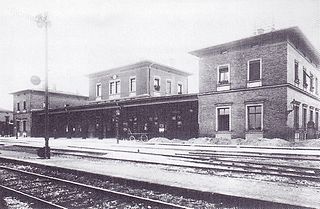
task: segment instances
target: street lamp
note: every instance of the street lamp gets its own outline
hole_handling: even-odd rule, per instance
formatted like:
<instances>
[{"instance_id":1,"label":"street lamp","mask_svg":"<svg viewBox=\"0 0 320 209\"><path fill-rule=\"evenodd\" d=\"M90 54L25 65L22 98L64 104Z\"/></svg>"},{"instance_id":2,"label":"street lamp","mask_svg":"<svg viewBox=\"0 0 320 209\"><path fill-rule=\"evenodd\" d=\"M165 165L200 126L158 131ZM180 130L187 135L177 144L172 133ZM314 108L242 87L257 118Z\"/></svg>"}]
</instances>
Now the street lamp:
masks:
<instances>
[{"instance_id":1,"label":"street lamp","mask_svg":"<svg viewBox=\"0 0 320 209\"><path fill-rule=\"evenodd\" d=\"M117 108L115 112L116 118L116 134L117 144L119 144L120 135L119 131L120 133L119 129L120 128L119 126L120 118L121 110L120 112L121 107L118 107L118 110Z\"/></svg>"},{"instance_id":2,"label":"street lamp","mask_svg":"<svg viewBox=\"0 0 320 209\"><path fill-rule=\"evenodd\" d=\"M45 31L45 143L44 158L50 159L49 136L48 137L49 118L48 112L49 108L48 105L49 107L48 83L48 27L50 23L48 19L48 17L47 13L43 14L40 14L35 17L35 20L37 24L40 28L44 27Z\"/></svg>"}]
</instances>

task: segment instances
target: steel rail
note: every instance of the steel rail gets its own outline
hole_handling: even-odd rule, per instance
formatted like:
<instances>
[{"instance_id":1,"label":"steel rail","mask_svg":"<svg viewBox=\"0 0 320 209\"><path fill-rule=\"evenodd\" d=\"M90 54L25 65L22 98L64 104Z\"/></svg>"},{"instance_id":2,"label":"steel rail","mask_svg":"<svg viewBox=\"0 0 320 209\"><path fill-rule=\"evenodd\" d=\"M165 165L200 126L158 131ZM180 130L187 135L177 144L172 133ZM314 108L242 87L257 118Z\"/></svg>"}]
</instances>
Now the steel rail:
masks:
<instances>
[{"instance_id":1,"label":"steel rail","mask_svg":"<svg viewBox=\"0 0 320 209\"><path fill-rule=\"evenodd\" d=\"M91 156L79 154L72 153L66 153L52 152L58 154L75 156L79 157L83 157L106 160L115 160L138 163L147 164L161 165L168 166L175 166L187 168L202 169L214 170L221 171L229 171L241 173L247 173L265 175L270 175L282 177L291 177L301 179L307 179L320 182L320 177L314 176L319 172L317 168L312 168L298 167L301 169L314 170L313 173L308 172L290 171L285 171L280 169L274 168L267 168L263 166L277 167L281 168L285 165L269 164L264 163L264 164L245 162L235 162L239 164L241 163L246 164L255 164L256 166L241 165L237 165L233 164L229 165L221 163L217 163L209 162L212 158L207 158L208 162L200 161L196 161L191 157L186 156L164 155L168 157L182 158L184 159L178 159L176 160L187 162L196 163L200 163L213 166L211 167L199 165L197 166L188 165L184 165L173 163L149 162L137 160L123 159L111 158L99 156ZM261 172L253 171L251 170L261 170ZM291 170L296 168L292 165ZM235 161L230 161L228 162L232 163ZM257 167L257 165L261 165L261 167ZM291 169L288 165L287 169ZM225 163L229 161L224 160ZM262 172L263 170L268 172Z\"/></svg>"},{"instance_id":2,"label":"steel rail","mask_svg":"<svg viewBox=\"0 0 320 209\"><path fill-rule=\"evenodd\" d=\"M309 175L305 175L308 174L303 172L300 173L296 171L285 171L274 169L267 168L263 167L257 168L259 167L253 167L242 165L244 166L238 165L226 165L220 164L214 165L209 162L203 164L213 165L218 167L209 168L207 169L223 171L236 172L250 174L270 175L274 176L285 177L295 178L302 179L307 179L320 182L320 176ZM183 161L187 162L191 161L185 160ZM259 173L258 169L259 170L261 171Z\"/></svg>"},{"instance_id":3,"label":"steel rail","mask_svg":"<svg viewBox=\"0 0 320 209\"><path fill-rule=\"evenodd\" d=\"M77 151L81 154L69 154L58 152L56 150L56 154L62 154L93 158L103 159L108 160L116 160L132 162L148 164L152 164L170 166L175 166L191 168L200 169L209 169L214 170L229 171L245 173L249 173L265 175L270 175L286 177L292 177L296 178L303 179L303 178L317 181L320 181L320 178L316 176L320 171L320 169L314 168L299 167L295 166L290 166L275 164L258 163L246 162L241 162L229 161L232 165L223 165L223 163L219 163L218 166L211 161L214 160L219 161L214 154L208 154L200 152L196 153L182 154L171 155L165 154L139 152L142 154L148 154L187 159L192 159L193 161L189 161L185 160L183 161L189 162L200 163L215 166L215 167L198 166L184 165L180 165L173 163L148 162L137 160L121 159L104 157L100 156L87 156L83 155L81 151ZM313 173L308 172L292 171L286 171L277 168L296 169L313 170ZM240 165L235 165L234 163L240 164L243 163L256 165L250 167L247 165L242 166ZM270 172L262 172L252 171L253 170L264 170ZM202 159L201 163L193 160L195 159ZM276 168L266 168L263 166L278 167ZM232 169L232 166L240 168L241 169ZM226 160L220 160L226 163L229 162ZM210 162L202 162L207 159ZM135 153L137 152L131 151L124 151L129 152ZM123 149L118 151L123 152ZM267 157L272 158L271 155ZM262 167L255 167L260 165ZM67 152L65 149L62 151ZM73 150L72 150L72 152L77 152ZM222 154L218 156L221 157ZM248 155L251 157L253 155ZM249 168L251 171L248 171ZM261 157L261 155L258 156Z\"/></svg>"},{"instance_id":4,"label":"steel rail","mask_svg":"<svg viewBox=\"0 0 320 209\"><path fill-rule=\"evenodd\" d=\"M320 169L316 168L303 167L283 165L276 164L260 163L251 162L245 161L223 160L210 157L205 158L201 156L196 155L194 156L186 154L167 155L165 154L147 153L139 152L142 154L160 155L162 156L178 158L184 158L178 160L187 162L196 163L200 163L208 165L215 166L215 167L196 166L182 165L171 163L148 162L135 160L123 159L118 159L99 156L87 156L75 154L76 153L66 155L70 155L86 157L104 159L109 160L107 159L115 160L135 162L137 163L152 164L171 166L175 166L191 168L200 169L207 169L214 170L229 171L245 173L249 173L265 175L271 175L283 177L292 177L301 179L305 178L311 180L320 181L320 177L316 174L320 173ZM263 172L251 171L256 170L266 171L268 172ZM274 168L266 168L266 166L272 167ZM235 169L231 167L241 168L239 169ZM286 169L296 169L294 170L284 170ZM58 154L62 154L64 153L55 152ZM215 163L211 160L218 161ZM304 171L298 171L296 170L306 170ZM238 165L240 164L247 164L245 165ZM209 162L205 162L206 159ZM250 171L247 169L252 169ZM185 159L192 159L188 160Z\"/></svg>"},{"instance_id":5,"label":"steel rail","mask_svg":"<svg viewBox=\"0 0 320 209\"><path fill-rule=\"evenodd\" d=\"M107 189L102 188L77 182L75 182L68 180L58 178L35 173L16 169L7 167L5 166L0 166L0 169L3 169L12 171L29 175L47 179L55 181L72 185L82 187L88 189L94 190L96 191L114 195L127 198L132 200L136 200L140 201L154 205L160 206L164 206L166 208L189 209L191 209L191 208L174 204L173 203L169 203L158 200L154 200L149 198L141 197L121 192L114 191Z\"/></svg>"},{"instance_id":6,"label":"steel rail","mask_svg":"<svg viewBox=\"0 0 320 209\"><path fill-rule=\"evenodd\" d=\"M219 152L221 151L214 152L208 153L210 152L203 152L200 151L196 152L190 152L189 155L191 155L193 154L197 156L200 155L210 157L222 156L225 157L247 157L266 158L278 159L293 160L303 160L316 161L320 161L320 157L313 157L293 156L289 156L285 154L264 153L258 154L245 153L241 152L237 153L231 152Z\"/></svg>"},{"instance_id":7,"label":"steel rail","mask_svg":"<svg viewBox=\"0 0 320 209\"><path fill-rule=\"evenodd\" d=\"M1 185L0 184L0 188L5 191L7 191L14 194L18 194L18 195L31 200L31 201L38 202L41 204L48 206L49 206L49 208L66 209L68 209L67 208L53 203L45 200L23 192Z\"/></svg>"},{"instance_id":8,"label":"steel rail","mask_svg":"<svg viewBox=\"0 0 320 209\"><path fill-rule=\"evenodd\" d=\"M313 172L313 174L315 174L320 173L320 169L318 168L307 167L295 166L284 165L267 163L252 162L246 161L239 161L231 160L219 159L210 155L202 155L202 153L198 154L184 154L178 153L174 155L166 154L151 153L139 152L142 154L147 154L152 155L179 158L196 160L200 160L198 161L194 161L195 163L214 164L213 161L222 162L235 164L249 164L262 167L265 166L275 167L283 169L289 169L304 170L309 174ZM108 157L100 156L87 156L91 158L108 159ZM74 154L78 151L73 150L71 155L78 156L86 156L82 154ZM63 154L65 153L57 152L59 151L54 151L54 153L59 154ZM162 165L167 165L167 163L159 163ZM128 152L136 153L137 152L129 151ZM272 169L278 171L280 170L278 169ZM77 152L82 153L81 150ZM210 162L210 163L204 161L206 160ZM300 173L304 173L299 171L298 171ZM218 164L222 165L222 163ZM85 153L88 151L83 152ZM94 154L97 155L97 153ZM123 159L118 159L121 160Z\"/></svg>"},{"instance_id":9,"label":"steel rail","mask_svg":"<svg viewBox=\"0 0 320 209\"><path fill-rule=\"evenodd\" d=\"M199 155L193 155L191 156L187 154L179 154L175 155L184 159L191 159L195 161L193 162L200 163L206 163L204 164L212 163L216 162L220 164L225 163L231 163L232 165L237 164L250 164L256 166L266 166L275 167L283 169L290 169L303 170L307 173L320 174L320 169L315 167L308 167L285 165L271 163L257 162L251 162L247 160L243 161L220 159L224 157L215 158L217 157L203 157Z\"/></svg>"},{"instance_id":10,"label":"steel rail","mask_svg":"<svg viewBox=\"0 0 320 209\"><path fill-rule=\"evenodd\" d=\"M178 148L174 147L165 147L170 145L164 145L161 147L149 147L152 145L148 145L144 144L142 145L132 145L128 146L122 145L116 145L116 147L131 148L143 149L160 150L165 150L191 152L195 152L199 151L204 152L232 152L258 154L274 154L296 156L310 156L319 157L320 159L320 153L311 155L312 154L305 154L299 153L301 154L293 153L286 153L276 152L272 153L264 152L259 152L255 150L259 150L264 149L269 150L273 150L271 149L278 150L286 151L290 150L290 151L294 150L315 151L320 151L320 148L292 149L288 149L272 147L239 147L236 145L223 145L219 145L213 146L215 145L207 146L203 145L199 146L195 145L179 145ZM70 148L90 149L92 150L113 151L117 151L117 149L107 148L96 148L92 147L76 146L72 146L71 144ZM218 150L202 149L205 148L235 148L238 150ZM197 149L184 148L187 146L188 147L197 147ZM242 149L246 148L244 149L251 149L256 151L240 150ZM120 151L127 152L131 152L127 150L122 150ZM179 148L183 146L183 149ZM21 145L16 145L19 146Z\"/></svg>"}]
</instances>

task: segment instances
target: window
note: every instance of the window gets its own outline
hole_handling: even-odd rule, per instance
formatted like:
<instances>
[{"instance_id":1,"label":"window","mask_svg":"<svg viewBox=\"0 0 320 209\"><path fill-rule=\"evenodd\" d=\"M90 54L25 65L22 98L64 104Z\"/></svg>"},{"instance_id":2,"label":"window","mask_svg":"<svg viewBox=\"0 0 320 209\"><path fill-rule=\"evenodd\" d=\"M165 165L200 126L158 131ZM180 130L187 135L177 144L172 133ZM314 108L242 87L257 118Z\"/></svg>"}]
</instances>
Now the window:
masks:
<instances>
[{"instance_id":1,"label":"window","mask_svg":"<svg viewBox=\"0 0 320 209\"><path fill-rule=\"evenodd\" d=\"M303 75L303 87L306 88L308 87L307 80L307 76L308 76L305 69L304 68Z\"/></svg>"},{"instance_id":2,"label":"window","mask_svg":"<svg viewBox=\"0 0 320 209\"><path fill-rule=\"evenodd\" d=\"M154 77L154 89L157 91L161 90L160 89L160 78L156 77L155 79Z\"/></svg>"},{"instance_id":3,"label":"window","mask_svg":"<svg viewBox=\"0 0 320 209\"><path fill-rule=\"evenodd\" d=\"M319 114L318 110L315 114L315 129L318 130L319 122Z\"/></svg>"},{"instance_id":4,"label":"window","mask_svg":"<svg viewBox=\"0 0 320 209\"><path fill-rule=\"evenodd\" d=\"M26 110L26 101L23 101L23 110Z\"/></svg>"},{"instance_id":5,"label":"window","mask_svg":"<svg viewBox=\"0 0 320 209\"><path fill-rule=\"evenodd\" d=\"M299 128L299 107L300 106L296 105L294 107L294 127L297 131Z\"/></svg>"},{"instance_id":6,"label":"window","mask_svg":"<svg viewBox=\"0 0 320 209\"><path fill-rule=\"evenodd\" d=\"M302 125L304 129L306 129L307 117L307 109L305 108L303 108L303 112Z\"/></svg>"},{"instance_id":7,"label":"window","mask_svg":"<svg viewBox=\"0 0 320 209\"><path fill-rule=\"evenodd\" d=\"M23 121L23 132L26 132L26 121Z\"/></svg>"},{"instance_id":8,"label":"window","mask_svg":"<svg viewBox=\"0 0 320 209\"><path fill-rule=\"evenodd\" d=\"M299 63L300 62L296 61L294 63L294 68L295 72L294 70L295 74L294 73L295 76L295 82L299 84Z\"/></svg>"},{"instance_id":9,"label":"window","mask_svg":"<svg viewBox=\"0 0 320 209\"><path fill-rule=\"evenodd\" d=\"M109 92L110 96L111 94L115 94L115 83L114 82L110 82L109 87Z\"/></svg>"},{"instance_id":10,"label":"window","mask_svg":"<svg viewBox=\"0 0 320 209\"><path fill-rule=\"evenodd\" d=\"M167 80L166 83L166 94L171 94L172 85L171 80Z\"/></svg>"},{"instance_id":11,"label":"window","mask_svg":"<svg viewBox=\"0 0 320 209\"><path fill-rule=\"evenodd\" d=\"M109 94L112 95L116 94L120 94L120 89L121 91L120 86L120 80L116 81L110 81L109 86Z\"/></svg>"},{"instance_id":12,"label":"window","mask_svg":"<svg viewBox=\"0 0 320 209\"><path fill-rule=\"evenodd\" d=\"M262 129L262 105L254 105L250 106L247 106L247 125L248 130L256 130L261 131Z\"/></svg>"},{"instance_id":13,"label":"window","mask_svg":"<svg viewBox=\"0 0 320 209\"><path fill-rule=\"evenodd\" d=\"M129 88L130 92L135 92L136 90L136 79L137 78L133 77L129 79L131 80L128 82L130 82L129 86L130 84L130 90Z\"/></svg>"},{"instance_id":14,"label":"window","mask_svg":"<svg viewBox=\"0 0 320 209\"><path fill-rule=\"evenodd\" d=\"M116 81L116 92L114 93L119 94L121 90L120 81Z\"/></svg>"},{"instance_id":15,"label":"window","mask_svg":"<svg viewBox=\"0 0 320 209\"><path fill-rule=\"evenodd\" d=\"M229 65L226 65L222 66L218 66L218 83L221 84L228 84L230 82L229 79Z\"/></svg>"},{"instance_id":16,"label":"window","mask_svg":"<svg viewBox=\"0 0 320 209\"><path fill-rule=\"evenodd\" d=\"M313 74L310 73L310 77L309 75L310 81L310 91L313 92L314 90L314 84L313 80L314 82Z\"/></svg>"},{"instance_id":17,"label":"window","mask_svg":"<svg viewBox=\"0 0 320 209\"><path fill-rule=\"evenodd\" d=\"M178 87L177 92L178 94L182 94L183 88L182 89L182 84L180 83L176 86Z\"/></svg>"},{"instance_id":18,"label":"window","mask_svg":"<svg viewBox=\"0 0 320 209\"><path fill-rule=\"evenodd\" d=\"M248 80L251 81L257 81L261 80L261 59L257 59L259 60L252 60L248 62Z\"/></svg>"},{"instance_id":19,"label":"window","mask_svg":"<svg viewBox=\"0 0 320 209\"><path fill-rule=\"evenodd\" d=\"M96 97L101 97L101 84L99 83L100 84L96 84Z\"/></svg>"},{"instance_id":20,"label":"window","mask_svg":"<svg viewBox=\"0 0 320 209\"><path fill-rule=\"evenodd\" d=\"M315 93L318 94L318 79L319 78L315 77Z\"/></svg>"},{"instance_id":21,"label":"window","mask_svg":"<svg viewBox=\"0 0 320 209\"><path fill-rule=\"evenodd\" d=\"M17 102L17 111L20 111L20 102Z\"/></svg>"},{"instance_id":22,"label":"window","mask_svg":"<svg viewBox=\"0 0 320 209\"><path fill-rule=\"evenodd\" d=\"M217 108L217 131L230 131L230 107L220 107L222 108Z\"/></svg>"}]
</instances>

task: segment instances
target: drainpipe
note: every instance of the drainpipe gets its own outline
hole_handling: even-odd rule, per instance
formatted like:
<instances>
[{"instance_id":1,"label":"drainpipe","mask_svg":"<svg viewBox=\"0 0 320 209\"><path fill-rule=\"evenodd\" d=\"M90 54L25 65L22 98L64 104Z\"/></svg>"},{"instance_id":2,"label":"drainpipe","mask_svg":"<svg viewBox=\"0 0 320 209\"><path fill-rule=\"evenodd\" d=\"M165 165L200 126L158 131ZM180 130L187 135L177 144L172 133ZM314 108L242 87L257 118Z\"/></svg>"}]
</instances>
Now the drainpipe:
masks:
<instances>
[{"instance_id":1,"label":"drainpipe","mask_svg":"<svg viewBox=\"0 0 320 209\"><path fill-rule=\"evenodd\" d=\"M148 67L148 85L147 92L150 97L151 95L151 89L150 85L151 77L151 67L156 63L151 63Z\"/></svg>"}]
</instances>

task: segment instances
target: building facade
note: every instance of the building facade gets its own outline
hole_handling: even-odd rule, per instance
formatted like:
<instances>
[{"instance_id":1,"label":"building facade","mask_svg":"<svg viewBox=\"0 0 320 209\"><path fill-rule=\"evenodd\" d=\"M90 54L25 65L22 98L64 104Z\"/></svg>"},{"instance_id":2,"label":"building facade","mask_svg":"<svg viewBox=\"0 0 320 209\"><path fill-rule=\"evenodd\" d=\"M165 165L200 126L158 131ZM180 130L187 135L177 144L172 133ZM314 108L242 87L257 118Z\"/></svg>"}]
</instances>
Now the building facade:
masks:
<instances>
[{"instance_id":1,"label":"building facade","mask_svg":"<svg viewBox=\"0 0 320 209\"><path fill-rule=\"evenodd\" d=\"M131 134L137 137L146 136L149 138L160 136L170 138L189 138L198 136L198 103L197 95L192 95L188 94L188 78L189 74L180 70L153 62L149 61L142 61L134 64L95 73L88 75L89 79L89 104L80 106L58 108L50 110L49 119L50 128L49 133L51 137L71 137L93 138L128 138ZM43 136L44 124L44 110L32 112L33 123L32 130L32 136Z\"/></svg>"},{"instance_id":2,"label":"building facade","mask_svg":"<svg viewBox=\"0 0 320 209\"><path fill-rule=\"evenodd\" d=\"M45 92L43 90L39 90L25 89L27 90L18 91L12 93L13 97L13 121L15 129L14 133L18 136L31 136L32 122L33 121L32 116L32 112L38 110L42 110L44 107L44 96ZM54 109L63 107L68 106L72 106L85 105L88 101L88 97L84 96L67 93L61 92L49 91L49 109Z\"/></svg>"},{"instance_id":3,"label":"building facade","mask_svg":"<svg viewBox=\"0 0 320 209\"><path fill-rule=\"evenodd\" d=\"M1 108L0 109L0 136L12 136L13 134L13 113L12 111Z\"/></svg>"},{"instance_id":4,"label":"building facade","mask_svg":"<svg viewBox=\"0 0 320 209\"><path fill-rule=\"evenodd\" d=\"M179 94L188 94L188 77L190 74L180 70L160 64L150 61L143 61L137 63L91 74L88 75L89 79L89 101L97 101L116 100L137 97L146 97L167 96Z\"/></svg>"},{"instance_id":5,"label":"building facade","mask_svg":"<svg viewBox=\"0 0 320 209\"><path fill-rule=\"evenodd\" d=\"M190 53L200 58L199 63L199 134L203 136L210 136L232 138L243 138L262 137L271 138L275 137L284 138L293 138L296 133L307 133L308 127L317 131L319 127L319 109L320 105L318 84L320 76L319 66L320 62L319 54L303 34L298 27L293 27L259 35L195 51Z\"/></svg>"}]
</instances>

